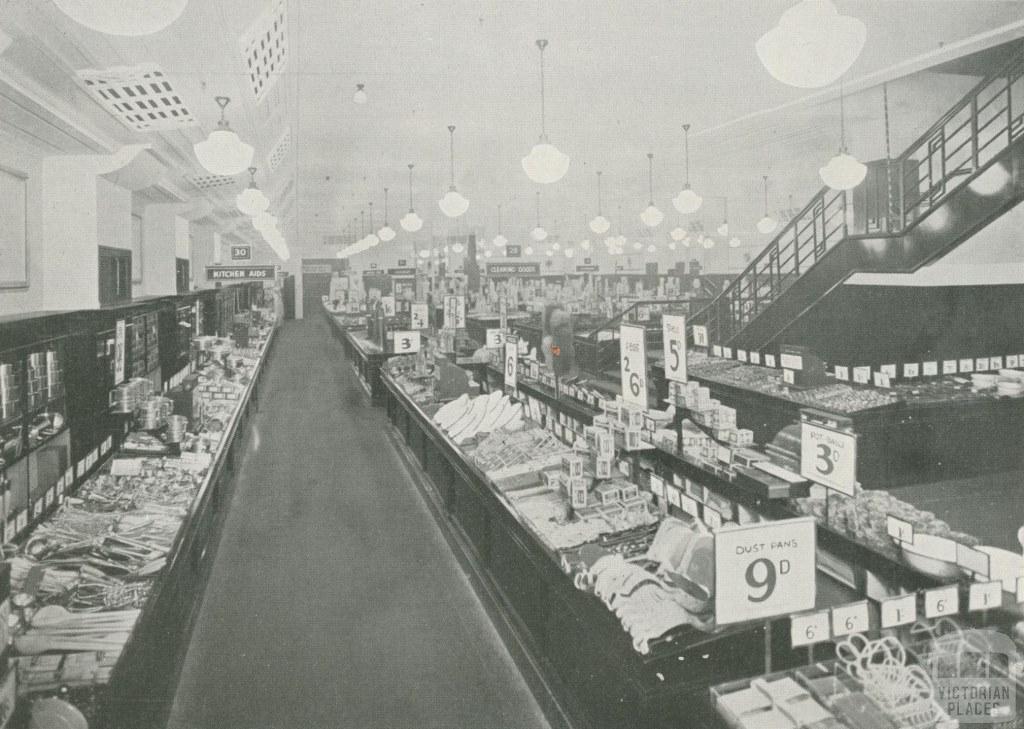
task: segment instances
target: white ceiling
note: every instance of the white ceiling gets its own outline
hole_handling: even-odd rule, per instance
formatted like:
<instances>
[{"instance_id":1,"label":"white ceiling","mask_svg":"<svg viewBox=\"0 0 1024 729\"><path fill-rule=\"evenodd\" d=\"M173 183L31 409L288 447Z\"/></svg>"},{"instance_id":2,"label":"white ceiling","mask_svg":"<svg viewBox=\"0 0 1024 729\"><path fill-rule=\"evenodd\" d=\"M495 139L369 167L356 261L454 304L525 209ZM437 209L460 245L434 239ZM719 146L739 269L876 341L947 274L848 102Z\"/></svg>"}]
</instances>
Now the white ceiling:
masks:
<instances>
[{"instance_id":1,"label":"white ceiling","mask_svg":"<svg viewBox=\"0 0 1024 729\"><path fill-rule=\"evenodd\" d=\"M682 123L691 122L691 180L706 199L705 223L717 222L722 208L712 197L728 194L734 227L749 231L761 213L761 174L770 174L774 208L783 207L788 192L799 206L818 186L817 169L838 146L838 117L835 101L809 103L710 133L701 132L746 115L801 99L807 92L778 83L761 67L754 50L755 40L775 23L792 0L656 0L608 2L517 0L288 0L289 57L284 75L260 104L248 87L238 39L270 3L263 0L192 0L181 18L159 34L138 38L108 37L75 24L46 0L0 6L0 29L14 39L2 59L70 101L116 141L154 141L156 155L174 165L179 186L198 194L183 177L198 172L190 147L216 125L215 94L234 98L227 114L234 128L256 148L259 168L287 126L292 130L292 154L264 185L279 207L294 198L292 216L284 229L295 256L323 254L322 236L342 233L371 199L380 212L384 186L391 188L392 225L407 207L407 162L416 163L415 206L436 234L482 226L493 232L497 203L503 203L506 235L519 236L534 225L534 192L541 189L543 225L567 238L582 236L596 211L595 170L604 170L606 215L615 221L621 204L627 234L637 227L637 214L647 204L646 152L655 153L655 201L667 215L662 232L679 222L670 202L683 181ZM839 7L867 24L867 45L848 77L855 80L928 51L1021 20L1021 2L968 0L836 0ZM163 133L130 132L83 95L71 77L75 69L158 63L177 88L202 127ZM970 79L926 74L893 83L890 90L896 153L970 83ZM539 56L534 41L547 38L548 135L573 160L568 175L556 185L538 186L526 179L519 162L539 135ZM884 154L880 91L875 87L850 100L851 147L865 159ZM436 208L448 178L448 124L456 124L457 186L472 201L468 215L452 224ZM351 99L356 83L365 83L370 102L357 106ZM213 199L226 207L234 196L221 194Z\"/></svg>"}]
</instances>

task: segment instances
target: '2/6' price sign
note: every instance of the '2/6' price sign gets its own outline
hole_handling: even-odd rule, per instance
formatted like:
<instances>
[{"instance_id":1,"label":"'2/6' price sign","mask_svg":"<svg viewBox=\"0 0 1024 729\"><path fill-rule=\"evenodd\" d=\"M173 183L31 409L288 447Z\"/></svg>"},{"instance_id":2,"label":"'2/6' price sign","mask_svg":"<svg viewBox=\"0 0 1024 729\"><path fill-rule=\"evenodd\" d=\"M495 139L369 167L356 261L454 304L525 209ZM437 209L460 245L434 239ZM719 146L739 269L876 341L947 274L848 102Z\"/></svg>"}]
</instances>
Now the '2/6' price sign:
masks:
<instances>
[{"instance_id":1,"label":"'2/6' price sign","mask_svg":"<svg viewBox=\"0 0 1024 729\"><path fill-rule=\"evenodd\" d=\"M815 606L816 590L816 527L812 516L773 522L725 528L715 532L715 620L718 625L766 619L780 615L811 610Z\"/></svg>"},{"instance_id":2,"label":"'2/6' price sign","mask_svg":"<svg viewBox=\"0 0 1024 729\"><path fill-rule=\"evenodd\" d=\"M645 331L643 327L624 324L620 326L620 363L622 396L625 402L646 409L648 405L647 390L647 373Z\"/></svg>"},{"instance_id":3,"label":"'2/6' price sign","mask_svg":"<svg viewBox=\"0 0 1024 729\"><path fill-rule=\"evenodd\" d=\"M801 476L812 481L850 496L854 496L856 480L857 440L855 434L828 429L806 421L801 423Z\"/></svg>"},{"instance_id":4,"label":"'2/6' price sign","mask_svg":"<svg viewBox=\"0 0 1024 729\"><path fill-rule=\"evenodd\" d=\"M664 366L666 379L678 382L686 382L687 378L686 345L686 319L684 315L662 315L663 329L664 357L665 362Z\"/></svg>"}]
</instances>

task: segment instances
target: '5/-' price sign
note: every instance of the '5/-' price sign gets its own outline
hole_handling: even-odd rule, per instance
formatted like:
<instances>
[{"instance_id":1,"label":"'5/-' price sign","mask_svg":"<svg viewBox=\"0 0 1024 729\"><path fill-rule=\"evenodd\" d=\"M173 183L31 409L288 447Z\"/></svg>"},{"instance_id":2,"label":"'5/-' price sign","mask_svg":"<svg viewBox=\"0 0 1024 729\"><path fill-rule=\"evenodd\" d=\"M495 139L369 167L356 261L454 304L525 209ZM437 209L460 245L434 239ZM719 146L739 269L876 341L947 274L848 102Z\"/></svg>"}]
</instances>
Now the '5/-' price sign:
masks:
<instances>
[{"instance_id":1,"label":"'5/-' price sign","mask_svg":"<svg viewBox=\"0 0 1024 729\"><path fill-rule=\"evenodd\" d=\"M724 528L715 532L715 621L719 625L772 618L779 615L812 610L816 604L816 526L812 516L773 522Z\"/></svg>"},{"instance_id":2,"label":"'5/-' price sign","mask_svg":"<svg viewBox=\"0 0 1024 729\"><path fill-rule=\"evenodd\" d=\"M801 423L801 476L812 481L850 496L854 496L856 480L857 441L856 434L829 429L806 421Z\"/></svg>"},{"instance_id":3,"label":"'5/-' price sign","mask_svg":"<svg viewBox=\"0 0 1024 729\"><path fill-rule=\"evenodd\" d=\"M686 345L686 319L684 315L662 315L663 329L664 359L665 376L669 381L686 382L687 378Z\"/></svg>"}]
</instances>

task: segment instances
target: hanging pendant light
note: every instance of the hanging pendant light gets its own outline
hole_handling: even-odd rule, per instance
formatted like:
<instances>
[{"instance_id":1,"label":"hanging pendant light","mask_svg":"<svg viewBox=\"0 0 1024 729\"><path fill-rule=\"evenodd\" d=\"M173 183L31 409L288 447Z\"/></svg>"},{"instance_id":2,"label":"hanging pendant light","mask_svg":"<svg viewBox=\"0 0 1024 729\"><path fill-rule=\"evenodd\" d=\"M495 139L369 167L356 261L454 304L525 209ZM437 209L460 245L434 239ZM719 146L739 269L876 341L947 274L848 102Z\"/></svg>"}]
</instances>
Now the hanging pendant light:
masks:
<instances>
[{"instance_id":1,"label":"hanging pendant light","mask_svg":"<svg viewBox=\"0 0 1024 729\"><path fill-rule=\"evenodd\" d=\"M649 165L649 205L640 215L641 221L647 226L652 228L658 226L664 218L664 214L653 204L653 153L647 153Z\"/></svg>"},{"instance_id":2,"label":"hanging pendant light","mask_svg":"<svg viewBox=\"0 0 1024 729\"><path fill-rule=\"evenodd\" d=\"M842 81L840 81L840 106L841 140L839 154L831 158L825 166L819 169L819 174L824 183L833 190L842 191L853 189L863 182L867 173L867 167L853 156L848 153L845 137L845 121L844 94Z\"/></svg>"},{"instance_id":3,"label":"hanging pendant light","mask_svg":"<svg viewBox=\"0 0 1024 729\"><path fill-rule=\"evenodd\" d=\"M221 110L221 116L215 131L211 132L207 139L195 144L194 151L199 162L211 174L226 176L237 175L250 167L253 159L254 149L251 145L244 143L230 127L225 117L225 108L231 101L229 97L219 96L214 98Z\"/></svg>"},{"instance_id":4,"label":"hanging pendant light","mask_svg":"<svg viewBox=\"0 0 1024 729\"><path fill-rule=\"evenodd\" d=\"M353 96L353 102L361 105L367 103L368 97L364 89L364 84L360 83L356 85L356 90Z\"/></svg>"},{"instance_id":5,"label":"hanging pendant light","mask_svg":"<svg viewBox=\"0 0 1024 729\"><path fill-rule=\"evenodd\" d=\"M534 251L533 247L529 245L528 244L524 250L525 255L533 255Z\"/></svg>"},{"instance_id":6,"label":"hanging pendant light","mask_svg":"<svg viewBox=\"0 0 1024 729\"><path fill-rule=\"evenodd\" d=\"M439 206L442 212L449 218L457 218L465 213L468 209L470 202L457 191L455 183L454 150L454 136L455 126L451 125L448 128L450 135L451 180L449 190L439 202Z\"/></svg>"},{"instance_id":7,"label":"hanging pendant light","mask_svg":"<svg viewBox=\"0 0 1024 729\"><path fill-rule=\"evenodd\" d=\"M539 141L531 150L529 154L521 160L523 168L530 180L542 184L549 184L559 181L566 174L570 161L569 157L550 144L546 135L544 69L544 51L548 44L548 40L537 40L536 44L540 51L541 87L541 133Z\"/></svg>"},{"instance_id":8,"label":"hanging pendant light","mask_svg":"<svg viewBox=\"0 0 1024 729\"><path fill-rule=\"evenodd\" d=\"M388 225L388 188L384 188L384 201L385 205L384 212L384 225L377 233L380 240L384 242L388 242L392 240L396 237L396 232Z\"/></svg>"},{"instance_id":9,"label":"hanging pendant light","mask_svg":"<svg viewBox=\"0 0 1024 729\"><path fill-rule=\"evenodd\" d=\"M79 24L96 31L110 35L123 36L137 36L150 35L162 30L178 19L188 4L188 0L120 0L116 3L109 0L54 0L56 6L66 15Z\"/></svg>"},{"instance_id":10,"label":"hanging pendant light","mask_svg":"<svg viewBox=\"0 0 1024 729\"><path fill-rule=\"evenodd\" d=\"M414 210L412 192L412 171L414 167L413 163L408 163L409 175L409 201L410 205L408 213L401 218L400 225L405 231L413 233L419 231L423 226L423 221Z\"/></svg>"},{"instance_id":11,"label":"hanging pendant light","mask_svg":"<svg viewBox=\"0 0 1024 729\"><path fill-rule=\"evenodd\" d=\"M507 238L502 234L501 227L501 215L502 205L498 203L497 209L498 213L497 218L497 234L493 240L493 245L500 248L506 246L508 242Z\"/></svg>"},{"instance_id":12,"label":"hanging pendant light","mask_svg":"<svg viewBox=\"0 0 1024 729\"><path fill-rule=\"evenodd\" d=\"M541 226L540 219L540 193L539 190L536 194L536 207L537 221L536 226L530 233L531 237L534 241L541 242L545 240L548 236L547 231Z\"/></svg>"},{"instance_id":13,"label":"hanging pendant light","mask_svg":"<svg viewBox=\"0 0 1024 729\"><path fill-rule=\"evenodd\" d=\"M764 196L764 216L757 224L758 231L764 234L771 234L777 228L778 222L768 214L768 176L763 174Z\"/></svg>"},{"instance_id":14,"label":"hanging pendant light","mask_svg":"<svg viewBox=\"0 0 1024 729\"><path fill-rule=\"evenodd\" d=\"M647 248L647 252L652 254L656 252L657 248L654 244L650 244Z\"/></svg>"},{"instance_id":15,"label":"hanging pendant light","mask_svg":"<svg viewBox=\"0 0 1024 729\"><path fill-rule=\"evenodd\" d=\"M677 242L673 241L668 244L669 251L675 251L676 249L676 243Z\"/></svg>"},{"instance_id":16,"label":"hanging pendant light","mask_svg":"<svg viewBox=\"0 0 1024 729\"><path fill-rule=\"evenodd\" d=\"M591 230L596 234L600 235L605 233L610 227L610 222L602 215L602 199L601 180L602 172L597 170L598 209L598 213L596 217L591 220L589 225Z\"/></svg>"},{"instance_id":17,"label":"hanging pendant light","mask_svg":"<svg viewBox=\"0 0 1024 729\"><path fill-rule=\"evenodd\" d=\"M756 52L762 63L772 76L783 83L802 88L819 88L829 85L842 76L859 57L866 41L866 26L859 19L849 16L842 16L830 0L803 0L783 13L777 26L765 33L756 43Z\"/></svg>"},{"instance_id":18,"label":"hanging pendant light","mask_svg":"<svg viewBox=\"0 0 1024 729\"><path fill-rule=\"evenodd\" d=\"M584 239L579 243L579 247L584 251L589 251L591 247L591 241L588 239Z\"/></svg>"},{"instance_id":19,"label":"hanging pendant light","mask_svg":"<svg viewBox=\"0 0 1024 729\"><path fill-rule=\"evenodd\" d=\"M248 170L250 174L250 183L248 187L236 196L236 205L238 210L251 217L267 210L270 202L264 193L256 186L255 179L255 175L257 168L251 166Z\"/></svg>"},{"instance_id":20,"label":"hanging pendant light","mask_svg":"<svg viewBox=\"0 0 1024 729\"><path fill-rule=\"evenodd\" d=\"M740 247L741 241L739 238L734 236L730 239L728 243L730 247L735 248Z\"/></svg>"},{"instance_id":21,"label":"hanging pendant light","mask_svg":"<svg viewBox=\"0 0 1024 729\"><path fill-rule=\"evenodd\" d=\"M564 254L566 258L571 258L573 257L575 253L573 248L569 247L564 250Z\"/></svg>"},{"instance_id":22,"label":"hanging pendant light","mask_svg":"<svg viewBox=\"0 0 1024 729\"><path fill-rule=\"evenodd\" d=\"M689 161L688 132L691 124L683 124L684 133L685 165L685 180L684 187L673 200L673 205L680 214L690 214L695 212L702 206L703 198L691 189L689 175Z\"/></svg>"},{"instance_id":23,"label":"hanging pendant light","mask_svg":"<svg viewBox=\"0 0 1024 729\"><path fill-rule=\"evenodd\" d=\"M723 222L718 226L717 230L718 234L724 237L729 235L728 212L728 198L723 196Z\"/></svg>"},{"instance_id":24,"label":"hanging pendant light","mask_svg":"<svg viewBox=\"0 0 1024 729\"><path fill-rule=\"evenodd\" d=\"M460 254L463 252L464 248L463 244L458 240L450 247L453 253Z\"/></svg>"},{"instance_id":25,"label":"hanging pendant light","mask_svg":"<svg viewBox=\"0 0 1024 729\"><path fill-rule=\"evenodd\" d=\"M686 237L686 233L684 229L680 227L676 227L670 232L670 236L673 241L677 242L682 240Z\"/></svg>"}]
</instances>

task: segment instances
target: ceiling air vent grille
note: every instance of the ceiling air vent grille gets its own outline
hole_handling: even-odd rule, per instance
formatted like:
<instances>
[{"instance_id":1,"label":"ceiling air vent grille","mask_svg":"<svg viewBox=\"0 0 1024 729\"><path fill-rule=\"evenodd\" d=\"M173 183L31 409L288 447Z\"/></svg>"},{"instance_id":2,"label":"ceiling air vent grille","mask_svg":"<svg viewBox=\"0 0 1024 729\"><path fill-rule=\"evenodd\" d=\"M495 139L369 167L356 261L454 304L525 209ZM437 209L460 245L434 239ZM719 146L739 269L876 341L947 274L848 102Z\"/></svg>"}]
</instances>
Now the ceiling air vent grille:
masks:
<instances>
[{"instance_id":1,"label":"ceiling air vent grille","mask_svg":"<svg viewBox=\"0 0 1024 729\"><path fill-rule=\"evenodd\" d=\"M289 154L291 149L291 130L289 125L284 130L267 159L268 171L273 172L282 164Z\"/></svg>"},{"instance_id":2,"label":"ceiling air vent grille","mask_svg":"<svg viewBox=\"0 0 1024 729\"><path fill-rule=\"evenodd\" d=\"M257 102L261 101L284 70L287 59L287 6L285 0L278 0L271 8L257 19L240 40L240 47L247 70L251 87Z\"/></svg>"},{"instance_id":3,"label":"ceiling air vent grille","mask_svg":"<svg viewBox=\"0 0 1024 729\"><path fill-rule=\"evenodd\" d=\"M217 190L238 185L236 178L232 176L212 175L192 175L185 178L201 191Z\"/></svg>"},{"instance_id":4,"label":"ceiling air vent grille","mask_svg":"<svg viewBox=\"0 0 1024 729\"><path fill-rule=\"evenodd\" d=\"M90 95L111 114L130 129L141 132L174 130L194 126L198 123L170 81L155 63L131 67L119 67L99 70L91 69L77 71L78 79Z\"/></svg>"}]
</instances>

